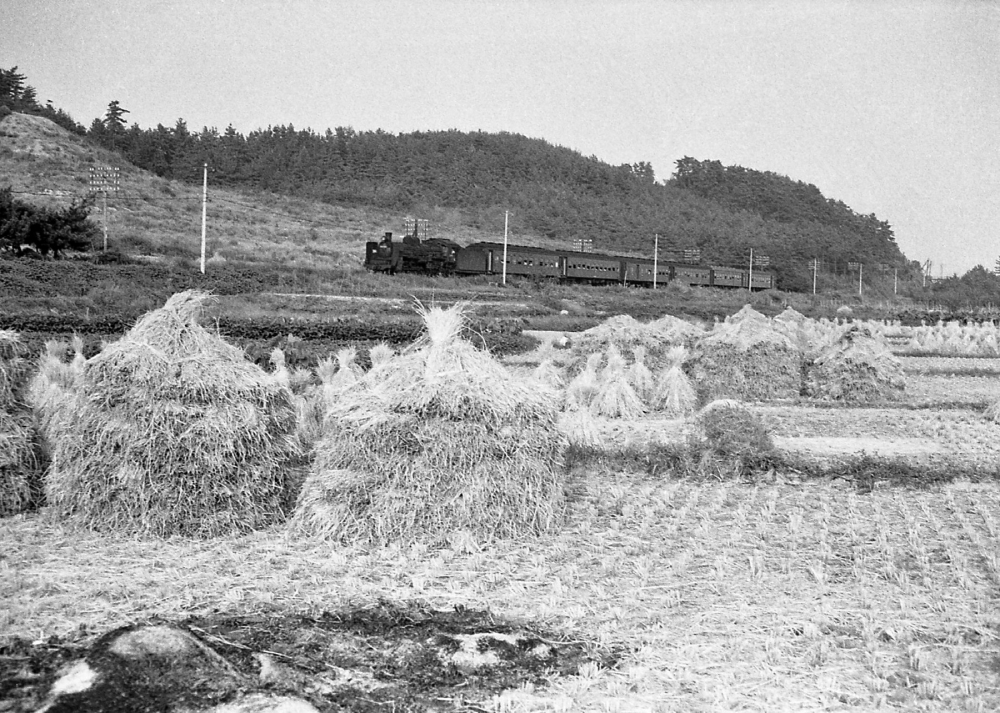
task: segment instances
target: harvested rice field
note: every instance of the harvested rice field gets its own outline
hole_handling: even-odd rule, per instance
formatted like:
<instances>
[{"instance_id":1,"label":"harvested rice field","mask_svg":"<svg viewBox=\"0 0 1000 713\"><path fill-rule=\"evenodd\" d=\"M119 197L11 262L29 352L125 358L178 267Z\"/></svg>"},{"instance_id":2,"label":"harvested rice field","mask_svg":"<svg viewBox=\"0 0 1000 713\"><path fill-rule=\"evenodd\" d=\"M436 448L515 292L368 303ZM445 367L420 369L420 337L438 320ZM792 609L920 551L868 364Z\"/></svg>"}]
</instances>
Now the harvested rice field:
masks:
<instances>
[{"instance_id":1,"label":"harvested rice field","mask_svg":"<svg viewBox=\"0 0 1000 713\"><path fill-rule=\"evenodd\" d=\"M42 710L55 681L62 691L79 684L60 677L75 660L107 664L106 651L136 648L134 623L191 646L220 670L219 697L237 690L291 696L308 707L246 708L240 711L664 711L999 710L1000 696L1000 426L982 413L1000 396L1000 367L994 374L985 359L904 358L907 387L900 399L857 407L803 398L747 404L769 429L778 450L803 467L771 472L754 482L674 477L635 458L575 458L569 471L563 520L546 531L487 542L460 528L448 534L442 544L345 544L275 523L253 532L221 532L207 538L99 533L72 528L36 512L0 518L0 713ZM648 416L594 419L607 453L651 451L650 445L684 443L691 420ZM830 465L872 455L885 465L905 464L914 481L869 479L865 488ZM60 698L50 710L143 710L73 705ZM233 713L226 705L204 710Z\"/></svg>"},{"instance_id":2,"label":"harvested rice field","mask_svg":"<svg viewBox=\"0 0 1000 713\"><path fill-rule=\"evenodd\" d=\"M27 515L0 522L3 610L0 631L36 642L56 635L79 645L126 622L162 618L175 621L226 616L269 617L294 613L309 616L388 601L447 610L486 610L586 648L590 659L570 671L553 671L482 699L437 701L439 709L513 711L870 710L878 706L911 710L996 710L1000 702L1000 564L995 542L1000 532L1000 493L994 485L951 484L931 490L879 489L862 496L842 481L755 485L660 480L597 470L576 475L567 526L554 535L480 548L457 537L452 547L432 551L420 546L365 549L289 540L280 529L207 541L126 539L68 532Z\"/></svg>"}]
</instances>

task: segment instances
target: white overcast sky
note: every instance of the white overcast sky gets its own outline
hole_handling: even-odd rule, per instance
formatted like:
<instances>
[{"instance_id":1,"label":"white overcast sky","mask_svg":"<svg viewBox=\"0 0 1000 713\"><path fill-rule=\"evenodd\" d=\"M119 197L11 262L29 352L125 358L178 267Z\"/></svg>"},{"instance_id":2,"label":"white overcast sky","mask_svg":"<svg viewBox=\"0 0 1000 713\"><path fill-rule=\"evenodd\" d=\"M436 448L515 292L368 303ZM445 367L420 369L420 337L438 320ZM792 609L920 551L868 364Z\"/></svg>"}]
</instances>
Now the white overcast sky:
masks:
<instances>
[{"instance_id":1,"label":"white overcast sky","mask_svg":"<svg viewBox=\"0 0 1000 713\"><path fill-rule=\"evenodd\" d=\"M319 131L338 126L394 132L446 129L508 131L544 139L615 164L651 161L659 179L669 178L676 160L686 155L780 173L816 185L827 196L891 222L901 248L910 259L934 261L934 273L964 272L978 263L992 269L1000 247L1000 0L818 1L530 0L1 0L0 5L0 68L18 66L43 101L50 99L87 127L115 99L131 112L126 118L146 128L184 118L191 129L232 124L242 132L282 123Z\"/></svg>"}]
</instances>

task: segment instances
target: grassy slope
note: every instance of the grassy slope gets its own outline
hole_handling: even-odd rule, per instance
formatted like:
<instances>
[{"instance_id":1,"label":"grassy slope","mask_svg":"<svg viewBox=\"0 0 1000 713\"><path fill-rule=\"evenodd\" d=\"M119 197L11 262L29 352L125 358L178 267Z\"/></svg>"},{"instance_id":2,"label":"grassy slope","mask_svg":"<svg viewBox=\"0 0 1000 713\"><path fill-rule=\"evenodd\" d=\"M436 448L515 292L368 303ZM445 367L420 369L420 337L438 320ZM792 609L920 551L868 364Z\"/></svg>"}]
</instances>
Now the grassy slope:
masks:
<instances>
[{"instance_id":1,"label":"grassy slope","mask_svg":"<svg viewBox=\"0 0 1000 713\"><path fill-rule=\"evenodd\" d=\"M519 286L499 292L484 280L403 276L393 279L366 274L363 268L364 243L388 230L399 231L404 216L374 209L331 205L271 194L249 194L210 186L207 237L208 268L220 261L275 264L291 270L302 267L326 269L334 276L323 290L333 294L456 299L462 297L535 305L542 316L563 309L562 299L574 302L583 314L633 313L639 316L658 316L666 312L707 316L735 312L746 300L746 293L711 290L680 291L598 290L574 286ZM128 253L182 261L195 268L200 254L202 196L200 187L159 178L122 161L121 157L95 146L40 117L12 114L0 122L0 185L10 184L22 200L63 205L88 192L88 167L113 164L121 167L121 191L108 201L109 244ZM435 234L462 243L502 239L502 224L492 233L468 227L459 211L436 209L429 216ZM756 296L761 309L789 301L806 314L833 313L839 299L814 300L806 295ZM230 311L262 312L259 298L249 295L243 300L227 300ZM326 310L320 303L288 303L282 309L299 314L323 314ZM545 245L551 242L530 234L512 237L519 243ZM99 209L92 216L100 221Z\"/></svg>"},{"instance_id":2,"label":"grassy slope","mask_svg":"<svg viewBox=\"0 0 1000 713\"><path fill-rule=\"evenodd\" d=\"M95 146L40 117L14 114L0 122L0 183L12 185L14 191L40 194L50 190L58 195L18 195L29 202L68 204L72 197L88 194L88 167L114 164L121 167L121 191L108 202L110 244L131 252L196 259L200 250L202 194L201 187L162 179L125 162L120 156ZM376 239L386 230L400 231L403 216L378 210L336 206L271 194L249 194L210 186L207 225L207 254L222 259L251 262L264 261L295 267L362 270L365 241ZM434 218L435 234L465 243L499 237L495 235L463 226L459 214L442 210ZM92 215L100 221L100 209Z\"/></svg>"}]
</instances>

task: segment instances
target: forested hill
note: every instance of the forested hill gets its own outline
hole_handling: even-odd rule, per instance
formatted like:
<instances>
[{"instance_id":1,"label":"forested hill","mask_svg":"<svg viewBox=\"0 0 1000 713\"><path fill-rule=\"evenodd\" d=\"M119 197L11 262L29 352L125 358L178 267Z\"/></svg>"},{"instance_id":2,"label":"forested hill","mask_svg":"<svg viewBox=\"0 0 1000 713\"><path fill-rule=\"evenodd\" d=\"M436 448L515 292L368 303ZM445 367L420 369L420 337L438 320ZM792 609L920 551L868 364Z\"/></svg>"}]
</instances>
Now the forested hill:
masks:
<instances>
[{"instance_id":1,"label":"forested hill","mask_svg":"<svg viewBox=\"0 0 1000 713\"><path fill-rule=\"evenodd\" d=\"M654 233L662 249L699 247L703 263L745 265L751 249L770 258L784 288L807 289L810 281L809 261L819 257L823 272L847 273L849 262L906 268L910 266L896 245L890 225L873 215L859 215L841 202L824 197L816 187L772 173L686 157L677 161L675 175L659 182L648 162L616 166L542 140L509 133L442 131L397 134L340 127L322 132L279 125L242 134L231 127L191 132L184 121L149 129L126 125L128 110L111 101L106 116L93 121L86 134L90 139L125 156L129 161L162 177L201 182L203 163L209 163L211 185L279 192L349 206L375 206L405 216L428 217L445 209L472 228L502 231L505 210L510 210L513 239L525 243L592 239L594 251L652 255ZM58 110L38 105L24 77L13 70L0 70L0 109L57 115L74 130L79 126Z\"/></svg>"},{"instance_id":2,"label":"forested hill","mask_svg":"<svg viewBox=\"0 0 1000 713\"><path fill-rule=\"evenodd\" d=\"M615 166L547 142L515 134L447 131L400 134L339 128L321 134L288 126L271 127L242 135L230 126L222 133L210 128L193 134L181 120L172 128L112 130L105 122L95 121L89 132L91 137L124 153L132 162L165 177L200 181L203 161L212 166L212 184L243 186L310 197L333 203L371 205L415 215L440 207L460 210L470 226L501 226L505 208L512 213L512 227L517 235L564 240L591 238L597 251L651 254L654 234L659 234L661 248L700 247L705 262L732 264L746 263L751 246L758 255L768 255L788 287L803 286L808 280L808 262L817 256L827 271L847 272L848 262L905 267L908 263L895 244L891 226L875 217L857 214L841 202L825 198L816 187L774 174L685 157L678 162L675 177L658 183L649 163Z\"/></svg>"}]
</instances>

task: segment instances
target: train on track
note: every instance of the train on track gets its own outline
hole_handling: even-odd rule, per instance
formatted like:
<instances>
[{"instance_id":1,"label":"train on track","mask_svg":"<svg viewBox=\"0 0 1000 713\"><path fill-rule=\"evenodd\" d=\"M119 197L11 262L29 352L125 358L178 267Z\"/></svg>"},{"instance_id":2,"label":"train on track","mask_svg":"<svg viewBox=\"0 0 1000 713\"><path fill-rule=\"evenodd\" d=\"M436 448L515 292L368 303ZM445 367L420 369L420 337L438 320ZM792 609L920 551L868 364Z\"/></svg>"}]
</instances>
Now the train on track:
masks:
<instances>
[{"instance_id":1,"label":"train on track","mask_svg":"<svg viewBox=\"0 0 1000 713\"><path fill-rule=\"evenodd\" d=\"M774 273L766 269L701 265L683 261L609 255L597 253L513 245L506 246L506 270L504 270L504 244L491 242L478 242L464 247L450 240L437 238L421 239L409 234L400 241L394 241L388 231L380 242L367 242L365 265L367 270L392 274L406 272L427 274L486 275L569 282L650 286L654 284L665 285L672 282L692 286L707 286L761 290L775 287Z\"/></svg>"}]
</instances>

